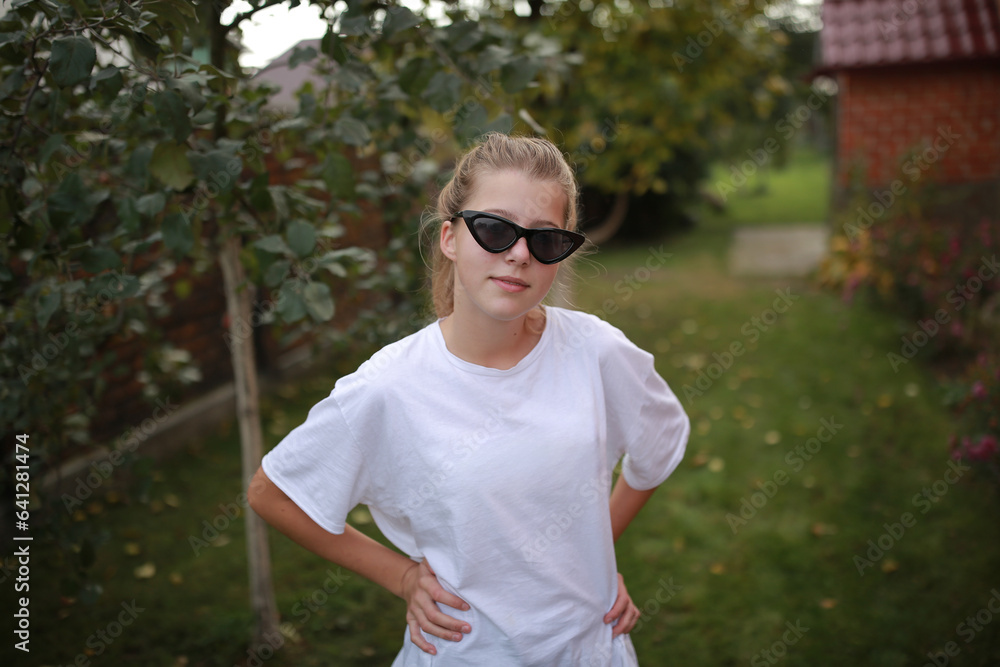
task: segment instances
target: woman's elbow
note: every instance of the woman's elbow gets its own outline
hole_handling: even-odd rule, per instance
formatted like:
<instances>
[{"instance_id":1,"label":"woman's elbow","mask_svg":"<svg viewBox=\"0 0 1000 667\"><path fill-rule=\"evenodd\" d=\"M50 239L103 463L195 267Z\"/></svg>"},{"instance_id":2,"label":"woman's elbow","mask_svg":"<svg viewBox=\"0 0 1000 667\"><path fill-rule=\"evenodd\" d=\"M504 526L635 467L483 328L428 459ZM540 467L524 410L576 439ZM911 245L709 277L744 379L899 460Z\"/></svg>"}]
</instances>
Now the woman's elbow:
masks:
<instances>
[{"instance_id":1,"label":"woman's elbow","mask_svg":"<svg viewBox=\"0 0 1000 667\"><path fill-rule=\"evenodd\" d=\"M269 494L273 492L276 488L273 484L267 477L261 466L255 474L248 485L247 500L249 507L259 514L263 505L267 504Z\"/></svg>"}]
</instances>

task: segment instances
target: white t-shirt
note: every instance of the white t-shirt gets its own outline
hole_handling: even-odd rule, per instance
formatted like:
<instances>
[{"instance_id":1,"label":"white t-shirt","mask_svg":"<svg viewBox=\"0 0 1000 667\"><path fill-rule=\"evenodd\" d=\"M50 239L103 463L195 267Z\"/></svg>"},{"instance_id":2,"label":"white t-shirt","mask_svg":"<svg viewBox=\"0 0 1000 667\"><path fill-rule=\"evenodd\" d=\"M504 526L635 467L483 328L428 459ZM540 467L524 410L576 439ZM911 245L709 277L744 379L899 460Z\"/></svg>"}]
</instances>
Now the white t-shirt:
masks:
<instances>
[{"instance_id":1,"label":"white t-shirt","mask_svg":"<svg viewBox=\"0 0 1000 667\"><path fill-rule=\"evenodd\" d=\"M395 546L415 560L427 559L444 588L470 603L468 612L441 605L443 613L467 621L473 630L458 643L424 635L438 650L433 657L411 643L402 618L404 645L393 666L575 667L636 666L636 655L626 634L612 640L612 627L602 622L617 596L617 573L609 510L612 471L621 457L624 477L634 489L651 489L665 480L682 460L690 422L673 393L654 369L652 356L631 343L619 330L592 315L549 306L545 329L533 350L511 369L499 370L468 363L449 352L438 322L382 349L353 373L338 380L330 395L312 407L307 419L263 458L266 475L326 531L342 534L348 513L359 503L367 505L379 529Z\"/></svg>"}]
</instances>

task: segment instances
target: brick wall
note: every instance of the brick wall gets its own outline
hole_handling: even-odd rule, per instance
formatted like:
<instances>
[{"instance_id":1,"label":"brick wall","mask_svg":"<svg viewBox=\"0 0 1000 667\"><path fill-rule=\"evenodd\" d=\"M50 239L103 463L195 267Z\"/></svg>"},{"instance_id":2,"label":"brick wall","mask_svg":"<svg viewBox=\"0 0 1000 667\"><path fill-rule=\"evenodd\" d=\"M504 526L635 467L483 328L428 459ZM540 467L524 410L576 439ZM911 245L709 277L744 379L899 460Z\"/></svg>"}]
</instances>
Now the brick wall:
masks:
<instances>
[{"instance_id":1,"label":"brick wall","mask_svg":"<svg viewBox=\"0 0 1000 667\"><path fill-rule=\"evenodd\" d=\"M918 172L944 184L1000 181L1000 68L996 63L982 62L945 65L921 65L850 70L839 73L837 172L837 185L848 186L851 170L863 165L866 184L871 187L886 185L899 178L908 184ZM940 152L929 149L937 138L946 136L949 127L952 133L952 144ZM942 149L947 144L939 139L937 146Z\"/></svg>"}]
</instances>

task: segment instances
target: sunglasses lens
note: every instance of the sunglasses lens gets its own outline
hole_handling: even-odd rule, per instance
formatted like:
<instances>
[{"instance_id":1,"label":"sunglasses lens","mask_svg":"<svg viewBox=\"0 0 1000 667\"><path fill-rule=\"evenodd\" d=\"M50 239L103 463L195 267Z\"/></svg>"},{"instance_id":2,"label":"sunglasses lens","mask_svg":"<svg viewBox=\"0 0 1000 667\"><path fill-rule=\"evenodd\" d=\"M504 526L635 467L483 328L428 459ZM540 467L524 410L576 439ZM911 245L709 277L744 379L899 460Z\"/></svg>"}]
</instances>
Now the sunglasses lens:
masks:
<instances>
[{"instance_id":1,"label":"sunglasses lens","mask_svg":"<svg viewBox=\"0 0 1000 667\"><path fill-rule=\"evenodd\" d=\"M491 218L483 217L476 219L473 226L480 241L487 247L494 250L501 250L507 247L515 240L516 232L509 224L503 221Z\"/></svg>"},{"instance_id":2,"label":"sunglasses lens","mask_svg":"<svg viewBox=\"0 0 1000 667\"><path fill-rule=\"evenodd\" d=\"M557 232L544 231L535 235L532 239L532 250L534 255L541 261L552 261L562 256L571 250L573 245L573 239L567 235Z\"/></svg>"}]
</instances>

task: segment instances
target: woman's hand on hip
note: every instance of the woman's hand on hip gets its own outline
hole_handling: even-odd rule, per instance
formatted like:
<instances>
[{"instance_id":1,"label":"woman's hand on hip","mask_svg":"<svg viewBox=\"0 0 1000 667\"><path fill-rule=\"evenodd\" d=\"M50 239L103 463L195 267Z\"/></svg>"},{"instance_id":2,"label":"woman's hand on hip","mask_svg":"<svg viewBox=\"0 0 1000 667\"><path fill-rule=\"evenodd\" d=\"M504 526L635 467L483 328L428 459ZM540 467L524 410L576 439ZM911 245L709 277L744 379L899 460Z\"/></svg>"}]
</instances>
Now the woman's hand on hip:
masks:
<instances>
[{"instance_id":1,"label":"woman's hand on hip","mask_svg":"<svg viewBox=\"0 0 1000 667\"><path fill-rule=\"evenodd\" d=\"M619 572L618 577L618 591L616 601L603 619L606 624L614 623L613 632L613 637L630 632L634 627L641 613L630 597L625 586L623 577Z\"/></svg>"},{"instance_id":2,"label":"woman's hand on hip","mask_svg":"<svg viewBox=\"0 0 1000 667\"><path fill-rule=\"evenodd\" d=\"M407 605L406 621L410 629L411 641L422 650L430 654L436 654L436 648L424 638L420 631L450 641L460 641L463 635L472 631L467 622L456 619L443 613L437 605L442 604L465 611L470 608L468 604L456 596L446 591L440 584L433 570L425 560L412 565L402 576L402 596Z\"/></svg>"}]
</instances>

